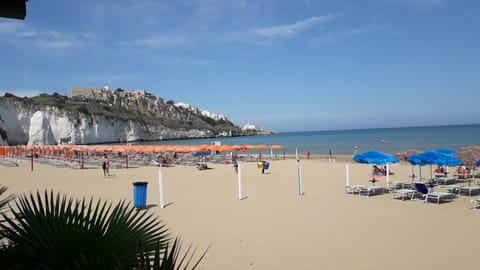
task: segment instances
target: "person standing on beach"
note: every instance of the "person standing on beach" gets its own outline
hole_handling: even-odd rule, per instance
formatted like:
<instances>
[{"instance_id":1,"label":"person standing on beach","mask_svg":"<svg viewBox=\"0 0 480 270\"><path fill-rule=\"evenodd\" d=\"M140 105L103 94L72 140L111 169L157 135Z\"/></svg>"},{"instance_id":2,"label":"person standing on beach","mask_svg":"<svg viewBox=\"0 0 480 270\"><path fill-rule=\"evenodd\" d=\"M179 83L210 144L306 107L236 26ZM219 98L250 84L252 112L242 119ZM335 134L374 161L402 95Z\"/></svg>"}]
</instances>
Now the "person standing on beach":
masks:
<instances>
[{"instance_id":1,"label":"person standing on beach","mask_svg":"<svg viewBox=\"0 0 480 270\"><path fill-rule=\"evenodd\" d=\"M104 157L102 159L102 168L104 173L104 177L110 176L109 171L109 160L106 154L104 154Z\"/></svg>"},{"instance_id":2,"label":"person standing on beach","mask_svg":"<svg viewBox=\"0 0 480 270\"><path fill-rule=\"evenodd\" d=\"M234 169L236 174L238 174L238 162L236 158L233 158L232 162L233 164Z\"/></svg>"}]
</instances>

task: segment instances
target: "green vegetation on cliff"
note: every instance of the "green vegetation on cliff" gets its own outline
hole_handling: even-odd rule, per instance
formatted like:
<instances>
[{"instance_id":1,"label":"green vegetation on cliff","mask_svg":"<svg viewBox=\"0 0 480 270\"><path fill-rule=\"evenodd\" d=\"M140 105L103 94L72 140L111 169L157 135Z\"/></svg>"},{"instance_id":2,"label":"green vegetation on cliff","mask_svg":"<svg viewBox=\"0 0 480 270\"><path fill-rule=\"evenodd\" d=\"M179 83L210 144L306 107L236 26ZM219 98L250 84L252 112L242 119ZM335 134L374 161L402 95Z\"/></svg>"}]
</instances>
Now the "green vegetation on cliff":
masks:
<instances>
[{"instance_id":1,"label":"green vegetation on cliff","mask_svg":"<svg viewBox=\"0 0 480 270\"><path fill-rule=\"evenodd\" d=\"M74 113L80 113L92 115L102 115L108 118L114 118L122 120L134 120L143 122L147 125L151 124L156 125L160 124L172 129L179 129L188 130L192 129L205 130L210 130L214 136L224 132L230 132L234 135L243 135L240 127L236 126L227 119L222 119L218 120L194 112L184 108L175 106L173 101L164 102L149 94L142 96L142 101L150 104L142 104L146 107L151 107L155 104L155 114L146 109L141 110L140 106L131 105L127 106L118 100L124 99L129 102L133 100L120 96L124 91L116 91L112 93L108 92L111 96L101 99L74 97L73 98L61 95L57 93L50 94L43 94L33 97L25 97L21 98L7 92L1 99L13 99L26 105L37 106L51 106Z\"/></svg>"}]
</instances>

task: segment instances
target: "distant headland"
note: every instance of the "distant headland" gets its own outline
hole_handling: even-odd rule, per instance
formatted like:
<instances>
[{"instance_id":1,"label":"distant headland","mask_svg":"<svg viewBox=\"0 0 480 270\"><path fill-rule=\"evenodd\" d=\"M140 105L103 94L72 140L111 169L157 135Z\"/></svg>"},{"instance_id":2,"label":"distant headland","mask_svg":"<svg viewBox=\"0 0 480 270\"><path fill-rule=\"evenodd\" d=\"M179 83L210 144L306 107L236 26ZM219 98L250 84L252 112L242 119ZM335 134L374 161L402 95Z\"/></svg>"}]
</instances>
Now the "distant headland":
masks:
<instances>
[{"instance_id":1,"label":"distant headland","mask_svg":"<svg viewBox=\"0 0 480 270\"><path fill-rule=\"evenodd\" d=\"M121 143L139 141L148 141L199 138L210 138L273 134L274 132L254 125L248 124L242 128L232 123L226 116L195 107L185 103L176 103L172 100L164 101L162 97L157 97L144 90L127 90L119 88L112 92L106 87L100 88L82 87L72 87L70 96L57 94L43 94L33 97L19 97L7 92L0 100L0 145L42 145L77 144Z\"/></svg>"}]
</instances>

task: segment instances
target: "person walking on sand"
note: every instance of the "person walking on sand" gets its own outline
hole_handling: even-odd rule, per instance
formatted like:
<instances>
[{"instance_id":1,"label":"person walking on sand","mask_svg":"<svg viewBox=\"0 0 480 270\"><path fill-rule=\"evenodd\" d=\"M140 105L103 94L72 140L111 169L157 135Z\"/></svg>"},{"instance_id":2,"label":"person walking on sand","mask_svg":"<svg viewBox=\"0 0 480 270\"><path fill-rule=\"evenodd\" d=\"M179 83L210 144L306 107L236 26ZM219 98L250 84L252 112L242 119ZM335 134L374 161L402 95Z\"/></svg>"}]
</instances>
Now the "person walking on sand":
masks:
<instances>
[{"instance_id":1,"label":"person walking on sand","mask_svg":"<svg viewBox=\"0 0 480 270\"><path fill-rule=\"evenodd\" d=\"M104 173L104 177L110 176L109 171L109 160L106 154L104 154L104 157L102 159L102 168Z\"/></svg>"},{"instance_id":2,"label":"person walking on sand","mask_svg":"<svg viewBox=\"0 0 480 270\"><path fill-rule=\"evenodd\" d=\"M238 174L238 162L236 158L233 158L232 162L233 164L234 169L236 174Z\"/></svg>"}]
</instances>

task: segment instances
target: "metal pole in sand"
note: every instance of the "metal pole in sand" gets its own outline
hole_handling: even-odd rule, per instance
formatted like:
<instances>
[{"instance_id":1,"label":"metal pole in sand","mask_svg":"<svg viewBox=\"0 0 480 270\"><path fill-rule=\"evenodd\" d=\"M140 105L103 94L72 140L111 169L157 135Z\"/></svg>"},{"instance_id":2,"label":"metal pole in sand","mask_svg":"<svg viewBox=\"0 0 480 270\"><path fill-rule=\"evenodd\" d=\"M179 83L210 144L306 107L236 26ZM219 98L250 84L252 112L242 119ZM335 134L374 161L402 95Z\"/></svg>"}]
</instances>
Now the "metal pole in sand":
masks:
<instances>
[{"instance_id":1,"label":"metal pole in sand","mask_svg":"<svg viewBox=\"0 0 480 270\"><path fill-rule=\"evenodd\" d=\"M300 162L301 161L297 160L297 169L298 185L298 195L303 195L302 184L302 174Z\"/></svg>"},{"instance_id":2,"label":"metal pole in sand","mask_svg":"<svg viewBox=\"0 0 480 270\"><path fill-rule=\"evenodd\" d=\"M238 165L238 175L237 173L238 179L238 199L241 200L243 199L242 190L242 181L241 166L239 162Z\"/></svg>"},{"instance_id":3,"label":"metal pole in sand","mask_svg":"<svg viewBox=\"0 0 480 270\"><path fill-rule=\"evenodd\" d=\"M349 163L345 164L346 170L346 185L345 187L347 191L350 187L349 171L349 164L347 164Z\"/></svg>"},{"instance_id":4,"label":"metal pole in sand","mask_svg":"<svg viewBox=\"0 0 480 270\"><path fill-rule=\"evenodd\" d=\"M159 187L160 201L160 207L163 208L164 208L164 202L163 185L163 178L161 169L159 169L158 172Z\"/></svg>"},{"instance_id":5,"label":"metal pole in sand","mask_svg":"<svg viewBox=\"0 0 480 270\"><path fill-rule=\"evenodd\" d=\"M298 148L296 148L296 153L295 151L296 157L297 162L299 160L298 157Z\"/></svg>"},{"instance_id":6,"label":"metal pole in sand","mask_svg":"<svg viewBox=\"0 0 480 270\"><path fill-rule=\"evenodd\" d=\"M33 171L34 170L33 165L34 167L34 152L32 149L31 154L31 171Z\"/></svg>"},{"instance_id":7,"label":"metal pole in sand","mask_svg":"<svg viewBox=\"0 0 480 270\"><path fill-rule=\"evenodd\" d=\"M386 180L387 178L386 182L387 188L388 189L390 185L390 176L389 165L387 162L386 167Z\"/></svg>"}]
</instances>

